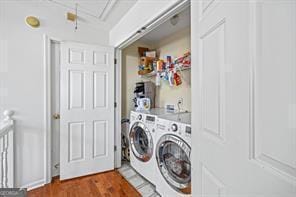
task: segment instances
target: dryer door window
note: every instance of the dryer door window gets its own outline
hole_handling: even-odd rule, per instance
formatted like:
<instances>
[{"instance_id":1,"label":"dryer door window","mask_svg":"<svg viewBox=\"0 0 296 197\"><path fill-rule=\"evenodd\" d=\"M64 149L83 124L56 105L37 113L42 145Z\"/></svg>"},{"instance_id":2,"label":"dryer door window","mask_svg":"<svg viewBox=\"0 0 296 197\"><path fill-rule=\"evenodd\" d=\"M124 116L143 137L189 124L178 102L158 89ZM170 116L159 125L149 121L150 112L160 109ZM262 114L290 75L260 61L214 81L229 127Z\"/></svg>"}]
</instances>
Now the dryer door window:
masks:
<instances>
[{"instance_id":1,"label":"dryer door window","mask_svg":"<svg viewBox=\"0 0 296 197\"><path fill-rule=\"evenodd\" d=\"M137 122L133 124L130 130L130 135L129 133L130 138L131 148L133 153L136 158L140 160L145 162L150 160L152 156L153 152L153 143L151 134L147 127L141 122Z\"/></svg>"},{"instance_id":2,"label":"dryer door window","mask_svg":"<svg viewBox=\"0 0 296 197\"><path fill-rule=\"evenodd\" d=\"M189 145L185 141L178 137L174 135L163 135L160 139L157 145L156 152L157 150L156 158L157 156L158 167L162 175L169 185L177 191L181 193L187 194L191 194L191 170L190 153L191 149Z\"/></svg>"}]
</instances>

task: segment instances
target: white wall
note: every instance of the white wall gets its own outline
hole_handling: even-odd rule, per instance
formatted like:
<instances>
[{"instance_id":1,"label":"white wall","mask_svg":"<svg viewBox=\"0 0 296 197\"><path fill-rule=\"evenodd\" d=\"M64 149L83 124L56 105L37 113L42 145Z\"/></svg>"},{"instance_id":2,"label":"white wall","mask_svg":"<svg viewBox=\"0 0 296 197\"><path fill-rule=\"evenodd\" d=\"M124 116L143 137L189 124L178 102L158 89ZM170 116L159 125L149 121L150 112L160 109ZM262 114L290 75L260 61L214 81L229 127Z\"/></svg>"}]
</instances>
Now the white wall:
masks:
<instances>
[{"instance_id":1,"label":"white wall","mask_svg":"<svg viewBox=\"0 0 296 197\"><path fill-rule=\"evenodd\" d=\"M156 106L161 107L165 107L166 104L172 104L176 105L179 99L183 98L183 104L182 108L185 110L191 111L191 74L190 70L184 70L181 74L182 84L176 87L176 86L171 87L167 81L161 80L161 86L157 87L156 96ZM191 51L190 44L190 28L186 28L171 35L160 41L155 47L157 50L160 58L165 59L165 55L170 55L174 58L182 56L185 52Z\"/></svg>"},{"instance_id":2,"label":"white wall","mask_svg":"<svg viewBox=\"0 0 296 197\"><path fill-rule=\"evenodd\" d=\"M16 121L16 186L33 186L44 183L44 133L44 75L43 34L63 40L72 40L90 43L108 44L109 40L109 33L101 29L92 27L88 24L80 23L77 32L74 32L74 25L65 20L65 14L67 10L43 1L29 1L25 3L22 1L0 1L0 102L0 114L5 109L10 109L15 110L14 118ZM35 15L39 17L41 21L41 27L37 29L30 28L24 22L27 15Z\"/></svg>"},{"instance_id":3,"label":"white wall","mask_svg":"<svg viewBox=\"0 0 296 197\"><path fill-rule=\"evenodd\" d=\"M134 107L134 103L132 100L134 97L134 92L133 94L134 88L136 83L142 81L147 81L147 79L139 77L138 74L139 56L138 51L138 47L140 46L142 47L153 48L151 45L145 44L141 42L137 41L123 50L122 53L122 85L122 114L122 118L129 118L130 112Z\"/></svg>"},{"instance_id":4,"label":"white wall","mask_svg":"<svg viewBox=\"0 0 296 197\"><path fill-rule=\"evenodd\" d=\"M116 25L111 29L110 34L110 45L114 46L118 46L120 44L128 38L139 29L144 25L151 21L151 19L155 18L161 14L163 12L180 0L160 0L156 1L146 0L138 0L138 1L122 18L117 25Z\"/></svg>"}]
</instances>

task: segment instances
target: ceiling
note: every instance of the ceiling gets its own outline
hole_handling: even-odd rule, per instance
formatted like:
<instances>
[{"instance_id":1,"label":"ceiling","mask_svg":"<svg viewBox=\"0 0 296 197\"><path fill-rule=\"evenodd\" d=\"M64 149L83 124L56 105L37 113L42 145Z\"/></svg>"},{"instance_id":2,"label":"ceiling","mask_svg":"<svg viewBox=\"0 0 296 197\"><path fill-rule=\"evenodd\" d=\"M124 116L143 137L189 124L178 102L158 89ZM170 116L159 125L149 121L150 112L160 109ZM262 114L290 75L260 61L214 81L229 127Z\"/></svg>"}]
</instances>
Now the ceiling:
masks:
<instances>
[{"instance_id":1,"label":"ceiling","mask_svg":"<svg viewBox=\"0 0 296 197\"><path fill-rule=\"evenodd\" d=\"M190 27L190 9L188 8L178 14L179 19L176 25L172 25L170 21L171 20L168 20L162 24L157 27L153 30L141 38L140 37L140 41L144 43L155 44L159 43L161 40L173 34L186 28Z\"/></svg>"},{"instance_id":2,"label":"ceiling","mask_svg":"<svg viewBox=\"0 0 296 197\"><path fill-rule=\"evenodd\" d=\"M78 20L84 21L86 17L89 20L95 20L93 22L98 23L96 24L101 25L106 29L110 29L119 22L122 17L138 0L47 0L52 3L66 8L65 12L75 12L75 8L77 3Z\"/></svg>"}]
</instances>

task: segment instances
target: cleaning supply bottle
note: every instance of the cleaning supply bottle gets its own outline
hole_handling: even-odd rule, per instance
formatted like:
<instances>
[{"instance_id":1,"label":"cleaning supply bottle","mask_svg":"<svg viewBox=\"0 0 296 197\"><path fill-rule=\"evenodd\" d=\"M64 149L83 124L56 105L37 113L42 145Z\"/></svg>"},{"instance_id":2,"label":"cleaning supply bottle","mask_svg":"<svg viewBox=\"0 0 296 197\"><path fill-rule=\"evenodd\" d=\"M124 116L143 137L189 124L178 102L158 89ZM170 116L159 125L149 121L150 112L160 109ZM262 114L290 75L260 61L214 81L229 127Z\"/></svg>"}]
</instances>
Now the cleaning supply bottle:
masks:
<instances>
[{"instance_id":1,"label":"cleaning supply bottle","mask_svg":"<svg viewBox=\"0 0 296 197\"><path fill-rule=\"evenodd\" d=\"M174 82L175 86L178 86L182 84L182 80L180 76L176 71L174 74Z\"/></svg>"},{"instance_id":2,"label":"cleaning supply bottle","mask_svg":"<svg viewBox=\"0 0 296 197\"><path fill-rule=\"evenodd\" d=\"M170 71L168 75L168 79L170 86L174 86L174 75L173 71Z\"/></svg>"},{"instance_id":3,"label":"cleaning supply bottle","mask_svg":"<svg viewBox=\"0 0 296 197\"><path fill-rule=\"evenodd\" d=\"M159 71L156 75L156 81L155 82L156 86L160 86L161 79Z\"/></svg>"}]
</instances>

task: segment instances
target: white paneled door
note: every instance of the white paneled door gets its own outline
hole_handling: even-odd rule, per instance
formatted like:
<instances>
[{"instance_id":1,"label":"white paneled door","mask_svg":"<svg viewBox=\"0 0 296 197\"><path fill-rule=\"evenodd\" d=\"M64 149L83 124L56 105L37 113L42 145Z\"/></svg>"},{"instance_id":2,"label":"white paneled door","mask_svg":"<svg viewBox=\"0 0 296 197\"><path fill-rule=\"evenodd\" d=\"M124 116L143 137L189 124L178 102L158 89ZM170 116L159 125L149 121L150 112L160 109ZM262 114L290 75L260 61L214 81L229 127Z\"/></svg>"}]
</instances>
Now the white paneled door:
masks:
<instances>
[{"instance_id":1,"label":"white paneled door","mask_svg":"<svg viewBox=\"0 0 296 197\"><path fill-rule=\"evenodd\" d=\"M114 60L114 49L111 47L105 47L85 44L66 42L61 43L61 103L60 108L61 112L60 127L60 179L62 180L110 170L114 168Z\"/></svg>"},{"instance_id":2,"label":"white paneled door","mask_svg":"<svg viewBox=\"0 0 296 197\"><path fill-rule=\"evenodd\" d=\"M192 93L193 97L192 124L192 168L193 196L212 197L228 196L243 197L296 197L296 191L296 1L286 1L266 0L254 1L202 0L200 1L191 1L192 49Z\"/></svg>"}]
</instances>

